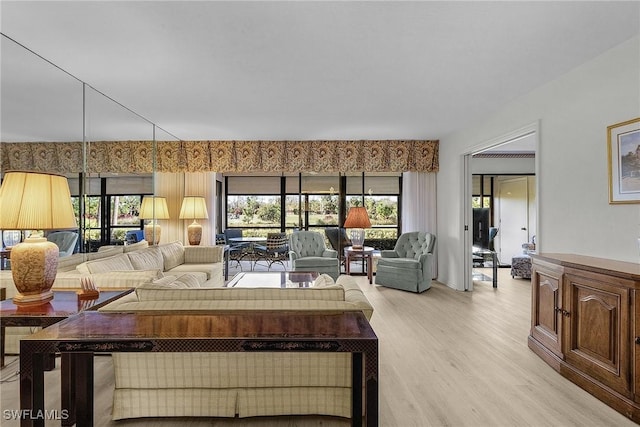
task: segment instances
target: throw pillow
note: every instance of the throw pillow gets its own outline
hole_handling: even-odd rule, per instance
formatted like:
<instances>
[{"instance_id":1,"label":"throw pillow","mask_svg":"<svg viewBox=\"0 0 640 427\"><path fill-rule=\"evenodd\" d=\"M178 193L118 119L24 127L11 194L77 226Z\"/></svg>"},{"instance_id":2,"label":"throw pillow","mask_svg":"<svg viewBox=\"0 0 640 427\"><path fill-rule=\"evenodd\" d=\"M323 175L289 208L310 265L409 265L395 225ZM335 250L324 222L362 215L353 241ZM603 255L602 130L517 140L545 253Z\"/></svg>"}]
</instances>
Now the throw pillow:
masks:
<instances>
[{"instance_id":1,"label":"throw pillow","mask_svg":"<svg viewBox=\"0 0 640 427\"><path fill-rule=\"evenodd\" d=\"M180 274L175 278L176 282L178 282L184 284L184 287L189 288L199 288L201 287L200 282L197 275L196 274L184 273L185 274Z\"/></svg>"},{"instance_id":2,"label":"throw pillow","mask_svg":"<svg viewBox=\"0 0 640 427\"><path fill-rule=\"evenodd\" d=\"M177 289L188 288L185 284L180 281L177 281L175 276L168 275L161 278L157 279L150 283L146 283L139 287L145 289Z\"/></svg>"},{"instance_id":3,"label":"throw pillow","mask_svg":"<svg viewBox=\"0 0 640 427\"><path fill-rule=\"evenodd\" d=\"M326 287L335 285L335 282L332 277L327 274L320 274L313 283L313 287Z\"/></svg>"}]
</instances>

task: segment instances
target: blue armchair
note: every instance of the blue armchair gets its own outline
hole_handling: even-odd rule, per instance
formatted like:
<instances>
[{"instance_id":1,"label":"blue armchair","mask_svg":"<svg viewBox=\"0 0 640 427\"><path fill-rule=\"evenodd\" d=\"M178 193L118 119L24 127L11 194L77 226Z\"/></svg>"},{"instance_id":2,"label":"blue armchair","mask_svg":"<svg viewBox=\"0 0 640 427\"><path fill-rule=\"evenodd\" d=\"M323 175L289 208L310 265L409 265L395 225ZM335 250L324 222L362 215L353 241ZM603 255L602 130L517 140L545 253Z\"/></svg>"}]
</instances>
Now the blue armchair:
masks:
<instances>
[{"instance_id":1,"label":"blue armchair","mask_svg":"<svg viewBox=\"0 0 640 427\"><path fill-rule=\"evenodd\" d=\"M294 271L316 271L321 274L328 274L335 280L339 277L340 271L338 256L337 251L327 248L323 235L317 232L309 231L299 231L291 234L289 238L289 257Z\"/></svg>"},{"instance_id":2,"label":"blue armchair","mask_svg":"<svg viewBox=\"0 0 640 427\"><path fill-rule=\"evenodd\" d=\"M376 275L376 284L388 287L420 293L430 288L432 279L431 268L432 260L436 239L435 235L427 232L408 232L402 234L397 240L394 250L381 250L381 257L378 261Z\"/></svg>"}]
</instances>

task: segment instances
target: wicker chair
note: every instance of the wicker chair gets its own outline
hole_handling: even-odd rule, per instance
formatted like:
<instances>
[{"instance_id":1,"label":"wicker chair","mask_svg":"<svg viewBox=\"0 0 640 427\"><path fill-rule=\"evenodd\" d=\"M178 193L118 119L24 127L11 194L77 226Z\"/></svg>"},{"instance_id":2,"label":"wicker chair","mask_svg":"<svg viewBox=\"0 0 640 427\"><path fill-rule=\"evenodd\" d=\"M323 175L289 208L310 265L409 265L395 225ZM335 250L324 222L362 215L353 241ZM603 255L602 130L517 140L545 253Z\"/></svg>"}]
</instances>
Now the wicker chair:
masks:
<instances>
[{"instance_id":1,"label":"wicker chair","mask_svg":"<svg viewBox=\"0 0 640 427\"><path fill-rule=\"evenodd\" d=\"M254 247L256 254L255 253L256 258L254 262L254 268L257 263L262 260L266 261L269 271L274 263L278 263L282 265L285 270L287 267L285 263L288 261L288 239L285 232L281 232L279 233L268 233L267 238L266 245L257 245Z\"/></svg>"}]
</instances>

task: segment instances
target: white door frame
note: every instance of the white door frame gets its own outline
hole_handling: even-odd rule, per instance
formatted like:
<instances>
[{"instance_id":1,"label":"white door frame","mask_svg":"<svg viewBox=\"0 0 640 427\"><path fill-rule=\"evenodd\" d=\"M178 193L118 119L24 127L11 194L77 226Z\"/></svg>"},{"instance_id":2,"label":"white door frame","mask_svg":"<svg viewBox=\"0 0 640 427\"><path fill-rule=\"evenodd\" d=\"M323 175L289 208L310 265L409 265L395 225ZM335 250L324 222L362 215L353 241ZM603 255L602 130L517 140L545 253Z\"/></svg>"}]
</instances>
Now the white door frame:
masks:
<instances>
[{"instance_id":1,"label":"white door frame","mask_svg":"<svg viewBox=\"0 0 640 427\"><path fill-rule=\"evenodd\" d=\"M463 211L463 226L462 228L464 236L460 250L461 258L464 262L463 287L465 291L473 291L472 268L472 230L470 230L472 222L472 209L471 205L472 189L471 183L472 179L472 173L471 166L472 156L488 149L508 144L524 137L533 136L534 138L536 154L535 159L535 170L536 178L535 182L536 190L536 200L535 204L537 223L537 235L540 236L539 195L539 155L540 151L539 140L539 131L540 125L538 120L536 122L495 138L480 143L472 147L463 154L463 181L462 201Z\"/></svg>"}]
</instances>

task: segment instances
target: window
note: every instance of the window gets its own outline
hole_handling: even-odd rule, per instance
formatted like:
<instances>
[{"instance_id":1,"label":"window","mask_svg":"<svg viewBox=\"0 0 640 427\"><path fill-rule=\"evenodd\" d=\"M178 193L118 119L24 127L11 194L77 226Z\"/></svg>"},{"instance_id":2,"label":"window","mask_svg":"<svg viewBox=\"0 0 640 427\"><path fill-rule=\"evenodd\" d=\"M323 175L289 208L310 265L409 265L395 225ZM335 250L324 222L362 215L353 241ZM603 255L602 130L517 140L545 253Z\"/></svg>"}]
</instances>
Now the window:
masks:
<instances>
[{"instance_id":1,"label":"window","mask_svg":"<svg viewBox=\"0 0 640 427\"><path fill-rule=\"evenodd\" d=\"M84 199L84 213L81 219L81 198L77 196L79 192L81 178L68 178L71 193L76 194L72 199L78 225L84 232L82 243L84 252L95 251L101 246L112 244L123 244L128 230L141 230L142 223L138 215L143 195L153 194L151 175L142 176L116 177L103 178L99 177L87 177L84 181L84 190L87 195Z\"/></svg>"},{"instance_id":2,"label":"window","mask_svg":"<svg viewBox=\"0 0 640 427\"><path fill-rule=\"evenodd\" d=\"M341 215L346 218L347 212L340 213L341 197L339 188L347 188L347 193L343 196L347 211L350 206L362 206L363 200L370 217L373 227L366 232L368 240L379 243L385 241L387 247L390 241L394 243L397 238L399 230L400 178L399 174L363 175L343 176L337 175L300 174L286 177L254 176L225 176L226 196L226 228L242 228L245 236L264 236L270 231L292 230L296 228L314 230L324 233L324 228L339 226Z\"/></svg>"},{"instance_id":3,"label":"window","mask_svg":"<svg viewBox=\"0 0 640 427\"><path fill-rule=\"evenodd\" d=\"M108 196L110 208L110 220L107 225L107 232L110 237L110 242L124 242L127 231L132 230L140 229L140 224L139 213L142 197L141 195L125 195L119 196Z\"/></svg>"},{"instance_id":4,"label":"window","mask_svg":"<svg viewBox=\"0 0 640 427\"><path fill-rule=\"evenodd\" d=\"M249 236L254 235L266 235L266 233L280 230L281 216L281 196L241 195L231 195L227 197L227 227L232 228L242 228L246 231L245 235Z\"/></svg>"}]
</instances>

